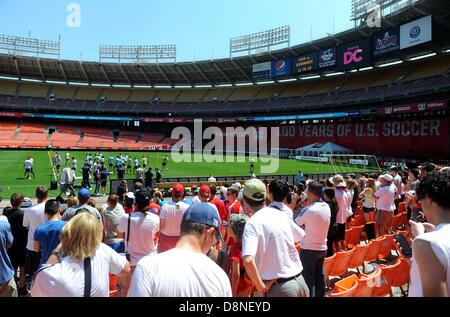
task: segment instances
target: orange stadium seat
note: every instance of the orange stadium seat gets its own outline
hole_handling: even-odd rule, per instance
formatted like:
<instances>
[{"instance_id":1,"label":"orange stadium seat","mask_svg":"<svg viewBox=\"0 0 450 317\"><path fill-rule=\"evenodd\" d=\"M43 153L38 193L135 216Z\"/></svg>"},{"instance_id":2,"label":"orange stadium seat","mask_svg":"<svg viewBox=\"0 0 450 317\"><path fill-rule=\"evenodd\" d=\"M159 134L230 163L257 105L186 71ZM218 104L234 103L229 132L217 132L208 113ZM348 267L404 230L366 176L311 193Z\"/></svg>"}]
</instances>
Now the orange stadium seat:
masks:
<instances>
[{"instance_id":1,"label":"orange stadium seat","mask_svg":"<svg viewBox=\"0 0 450 317\"><path fill-rule=\"evenodd\" d=\"M325 258L324 263L324 273L326 280L328 288L329 286L329 277L332 265L333 265L334 260L336 256L336 254L331 255L333 256L327 257Z\"/></svg>"},{"instance_id":2,"label":"orange stadium seat","mask_svg":"<svg viewBox=\"0 0 450 317\"><path fill-rule=\"evenodd\" d=\"M380 285L382 270L380 266L376 264L376 269L373 273L369 274L360 274L358 277L358 286L353 296L356 297L371 297L375 289L376 285Z\"/></svg>"},{"instance_id":3,"label":"orange stadium seat","mask_svg":"<svg viewBox=\"0 0 450 317\"><path fill-rule=\"evenodd\" d=\"M392 295L392 291L391 286L392 286L395 279L395 275L396 275L402 262L401 263L401 259L397 259L397 260L394 264L390 265L381 265L382 270L380 284L375 287L372 296L377 297L383 297Z\"/></svg>"},{"instance_id":4,"label":"orange stadium seat","mask_svg":"<svg viewBox=\"0 0 450 317\"><path fill-rule=\"evenodd\" d=\"M332 276L342 276L346 274L347 274L348 268L351 258L355 251L355 247L352 250L346 251L337 252L332 265L331 268L329 275Z\"/></svg>"},{"instance_id":5,"label":"orange stadium seat","mask_svg":"<svg viewBox=\"0 0 450 317\"><path fill-rule=\"evenodd\" d=\"M351 257L348 266L349 269L357 269L359 273L359 267L363 267L364 269L364 262L366 258L367 253L371 246L372 242L371 240L368 244L362 245L358 245L355 247L355 251Z\"/></svg>"},{"instance_id":6,"label":"orange stadium seat","mask_svg":"<svg viewBox=\"0 0 450 317\"><path fill-rule=\"evenodd\" d=\"M329 294L328 293L328 297L353 297L353 296L357 289L359 281L358 282L358 278L356 275L352 275L339 281L334 285L333 292Z\"/></svg>"},{"instance_id":7,"label":"orange stadium seat","mask_svg":"<svg viewBox=\"0 0 450 317\"><path fill-rule=\"evenodd\" d=\"M404 229L408 224L408 222L407 213L400 213L398 214L393 216L392 221L392 229L395 230L400 229Z\"/></svg>"},{"instance_id":8,"label":"orange stadium seat","mask_svg":"<svg viewBox=\"0 0 450 317\"><path fill-rule=\"evenodd\" d=\"M378 257L380 259L384 259L391 256L392 254L392 250L396 250L394 236L396 235L394 234L389 234L385 235L383 240L380 246Z\"/></svg>"},{"instance_id":9,"label":"orange stadium seat","mask_svg":"<svg viewBox=\"0 0 450 317\"><path fill-rule=\"evenodd\" d=\"M377 260L378 258L380 248L382 244L386 238L384 237L380 237L382 238L378 238L370 241L372 242L368 251L366 255L365 261L368 262L372 262Z\"/></svg>"},{"instance_id":10,"label":"orange stadium seat","mask_svg":"<svg viewBox=\"0 0 450 317\"><path fill-rule=\"evenodd\" d=\"M360 225L358 226L354 226L351 231L350 236L347 242L347 248L351 249L352 248L356 246L361 241L361 237L365 227L364 225Z\"/></svg>"}]
</instances>

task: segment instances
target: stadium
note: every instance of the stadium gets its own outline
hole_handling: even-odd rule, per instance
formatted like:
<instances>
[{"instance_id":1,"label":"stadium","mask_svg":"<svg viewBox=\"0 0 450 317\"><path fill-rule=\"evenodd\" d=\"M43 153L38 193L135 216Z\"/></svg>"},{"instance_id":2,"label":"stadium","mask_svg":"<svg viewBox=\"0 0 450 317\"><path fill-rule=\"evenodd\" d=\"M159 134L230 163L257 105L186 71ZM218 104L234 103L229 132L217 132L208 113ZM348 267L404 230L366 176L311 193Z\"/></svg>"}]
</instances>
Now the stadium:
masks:
<instances>
[{"instance_id":1,"label":"stadium","mask_svg":"<svg viewBox=\"0 0 450 317\"><path fill-rule=\"evenodd\" d=\"M162 170L161 180L152 184L152 190L160 190L169 202L177 183L181 183L188 195L196 196L193 188L209 182L224 188L256 178L267 181L280 180L294 187L300 176L324 183L338 173L357 180L376 174L382 178L394 167L404 173L432 164L436 170L448 167L450 158L450 115L448 106L450 94L450 8L447 0L387 1L353 0L351 19L355 24L354 28L306 43L291 45L291 28L287 26L230 39L230 58L185 62L178 62L176 45L123 46L103 45L99 47L99 62L61 59L61 48L65 42L27 38L14 35L0 35L0 185L3 207L8 206L11 195L20 191L25 197L34 198L36 187L43 184L50 189L49 197L60 195L61 170L77 161L74 186L75 193L82 191L82 166L95 156L95 165L112 157L104 198L96 188L97 203L106 203L107 194L117 194L120 181L126 178L130 191L136 181L145 177L134 176L137 166ZM405 199L405 189L401 201L396 201L392 228L371 241L361 201L354 207L352 220L344 227L346 248L325 259L324 270L328 297L408 296L409 264L400 254L395 243L397 235L408 236L411 232L411 202ZM132 169L119 178L116 159L126 157ZM34 177L24 176L24 161L30 156L36 161L31 166ZM381 264L381 268L365 275L349 275L374 264ZM367 9L373 3L379 10L379 26L370 23L374 13ZM278 161L276 169L264 173L267 158ZM387 286L370 286L376 275L388 281ZM184 153L186 160L178 161L172 155L176 152ZM92 168L88 177L92 185L97 180ZM216 138L214 149L207 148L213 134ZM110 295L118 293L110 279ZM62 158L62 164L55 161L57 152ZM184 135L173 132L182 126ZM196 154L207 153L197 160Z\"/></svg>"}]
</instances>

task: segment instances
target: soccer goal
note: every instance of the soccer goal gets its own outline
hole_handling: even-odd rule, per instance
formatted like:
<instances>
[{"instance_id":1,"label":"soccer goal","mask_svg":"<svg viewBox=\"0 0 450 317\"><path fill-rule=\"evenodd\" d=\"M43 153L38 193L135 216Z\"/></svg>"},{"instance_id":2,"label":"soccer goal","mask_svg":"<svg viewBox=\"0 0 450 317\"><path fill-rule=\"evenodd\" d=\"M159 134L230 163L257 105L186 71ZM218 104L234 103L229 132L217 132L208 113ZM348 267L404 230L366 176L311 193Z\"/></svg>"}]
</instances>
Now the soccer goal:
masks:
<instances>
[{"instance_id":1,"label":"soccer goal","mask_svg":"<svg viewBox=\"0 0 450 317\"><path fill-rule=\"evenodd\" d=\"M323 154L320 156L328 158L328 162L323 164L327 164L331 165L335 173L365 173L376 172L381 171L378 161L377 157L375 155L353 154Z\"/></svg>"}]
</instances>

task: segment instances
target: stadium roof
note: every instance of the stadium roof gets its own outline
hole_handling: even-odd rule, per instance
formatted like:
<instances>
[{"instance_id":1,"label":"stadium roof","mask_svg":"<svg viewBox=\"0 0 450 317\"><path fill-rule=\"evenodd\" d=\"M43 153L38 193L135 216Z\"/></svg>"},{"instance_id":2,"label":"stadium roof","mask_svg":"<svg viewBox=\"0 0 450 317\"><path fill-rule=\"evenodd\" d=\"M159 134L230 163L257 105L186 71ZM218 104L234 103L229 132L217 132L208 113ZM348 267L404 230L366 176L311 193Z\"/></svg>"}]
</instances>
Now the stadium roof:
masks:
<instances>
[{"instance_id":1,"label":"stadium roof","mask_svg":"<svg viewBox=\"0 0 450 317\"><path fill-rule=\"evenodd\" d=\"M4 55L0 55L0 76L6 76L21 79L34 79L40 81L55 81L63 83L74 83L116 85L125 85L125 87L146 86L152 87L159 86L175 87L218 86L226 84L253 83L252 72L253 64L284 57L292 57L331 47L339 44L355 41L369 36L380 30L365 25L322 39L266 54L235 58L194 62L150 64L130 64L87 62ZM434 20L433 41L428 43L384 56L380 62L386 62L394 58L405 60L415 55L434 52L439 52L450 47L448 36L450 29L450 0L423 0L383 18L382 23L383 28L400 25L424 16L432 14Z\"/></svg>"}]
</instances>

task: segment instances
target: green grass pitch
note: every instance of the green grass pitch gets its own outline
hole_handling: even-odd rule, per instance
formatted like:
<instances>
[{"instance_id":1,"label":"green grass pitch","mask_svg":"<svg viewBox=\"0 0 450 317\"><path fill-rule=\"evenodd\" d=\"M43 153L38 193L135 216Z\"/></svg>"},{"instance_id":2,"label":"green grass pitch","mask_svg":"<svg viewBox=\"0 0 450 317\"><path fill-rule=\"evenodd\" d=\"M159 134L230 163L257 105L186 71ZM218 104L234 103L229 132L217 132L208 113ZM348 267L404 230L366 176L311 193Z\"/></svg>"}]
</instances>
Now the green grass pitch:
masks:
<instances>
[{"instance_id":1,"label":"green grass pitch","mask_svg":"<svg viewBox=\"0 0 450 317\"><path fill-rule=\"evenodd\" d=\"M34 197L34 192L37 185L42 185L49 186L53 173L51 163L54 159L54 155L56 151L26 150L2 150L0 153L0 186L3 190L0 194L4 199L8 199L13 192L21 192L27 197ZM217 162L209 163L204 161L202 162L176 163L171 160L170 153L167 153L169 160L167 164L167 170L164 171L163 176L168 178L194 176L208 176L211 174L215 176L249 176L249 167L248 158L245 158L245 162L236 162L237 158L232 162ZM329 165L312 162L298 161L285 159L280 159L279 168L275 174L283 175L296 174L299 169L306 173L334 173L333 167ZM103 151L106 165L109 155L128 154L128 157L141 159L143 155L147 157L150 166L161 168L162 159L165 153L151 152L113 152ZM34 171L37 178L29 180L24 178L24 162L29 154L34 158ZM85 151L68 151L71 157L75 156L78 162L76 176L81 177L81 168L87 153L95 156L95 151L91 152ZM255 172L258 176L261 164L268 165L258 161L255 165ZM66 151L58 151L62 158L62 164L64 169ZM55 190L50 192L51 197L55 196L60 192ZM358 171L354 168L347 168L346 171ZM127 179L135 176L127 175ZM81 180L77 180L77 184L81 184ZM114 175L110 176L114 179Z\"/></svg>"}]
</instances>

